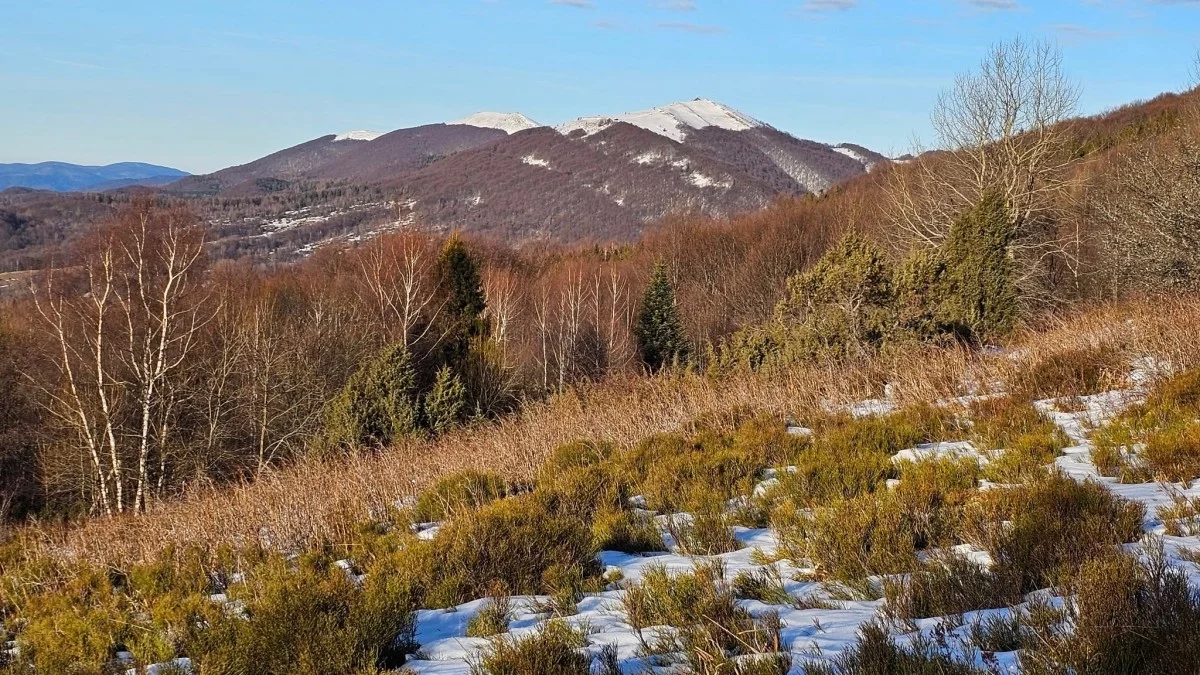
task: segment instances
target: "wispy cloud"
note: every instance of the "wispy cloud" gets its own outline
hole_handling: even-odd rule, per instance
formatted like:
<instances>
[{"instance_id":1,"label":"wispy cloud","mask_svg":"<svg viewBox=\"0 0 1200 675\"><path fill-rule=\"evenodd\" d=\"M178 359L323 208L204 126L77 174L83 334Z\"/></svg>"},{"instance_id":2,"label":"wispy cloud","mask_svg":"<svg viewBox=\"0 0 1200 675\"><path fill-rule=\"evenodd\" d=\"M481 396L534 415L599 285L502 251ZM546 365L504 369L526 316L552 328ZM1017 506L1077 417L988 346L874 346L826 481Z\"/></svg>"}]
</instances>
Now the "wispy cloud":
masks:
<instances>
[{"instance_id":1,"label":"wispy cloud","mask_svg":"<svg viewBox=\"0 0 1200 675\"><path fill-rule=\"evenodd\" d=\"M708 24L701 24L689 22L661 22L655 25L661 29L682 31L695 34L710 35L725 33L726 29L720 26Z\"/></svg>"},{"instance_id":2,"label":"wispy cloud","mask_svg":"<svg viewBox=\"0 0 1200 675\"><path fill-rule=\"evenodd\" d=\"M650 3L650 7L661 10L685 12L696 11L696 4L695 0L656 0Z\"/></svg>"},{"instance_id":3,"label":"wispy cloud","mask_svg":"<svg viewBox=\"0 0 1200 675\"><path fill-rule=\"evenodd\" d=\"M616 22L608 20L598 20L593 22L593 27L602 30L619 30L623 28L623 26Z\"/></svg>"},{"instance_id":4,"label":"wispy cloud","mask_svg":"<svg viewBox=\"0 0 1200 675\"><path fill-rule=\"evenodd\" d=\"M1058 33L1066 38L1083 39L1110 39L1118 37L1118 33L1094 29L1078 24L1062 23L1058 24L1047 25L1047 30Z\"/></svg>"},{"instance_id":5,"label":"wispy cloud","mask_svg":"<svg viewBox=\"0 0 1200 675\"><path fill-rule=\"evenodd\" d=\"M851 9L857 6L859 0L808 0L799 8L804 12L820 12L843 11Z\"/></svg>"},{"instance_id":6,"label":"wispy cloud","mask_svg":"<svg viewBox=\"0 0 1200 675\"><path fill-rule=\"evenodd\" d=\"M590 9L594 7L594 4L592 0L550 0L550 4L571 7L581 9Z\"/></svg>"}]
</instances>

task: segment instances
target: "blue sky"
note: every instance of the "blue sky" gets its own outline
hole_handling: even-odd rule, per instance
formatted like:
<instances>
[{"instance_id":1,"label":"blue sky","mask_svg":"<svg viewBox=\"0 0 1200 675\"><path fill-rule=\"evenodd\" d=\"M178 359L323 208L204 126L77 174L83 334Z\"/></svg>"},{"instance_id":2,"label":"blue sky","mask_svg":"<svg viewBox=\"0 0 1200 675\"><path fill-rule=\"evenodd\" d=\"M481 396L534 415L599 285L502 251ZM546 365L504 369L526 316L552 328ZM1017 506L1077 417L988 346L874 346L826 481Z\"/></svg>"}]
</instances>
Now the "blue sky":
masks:
<instances>
[{"instance_id":1,"label":"blue sky","mask_svg":"<svg viewBox=\"0 0 1200 675\"><path fill-rule=\"evenodd\" d=\"M1083 87L1082 112L1097 112L1126 102L1185 87L1200 38L1200 0L340 0L108 0L10 0L0 14L0 162L57 160L92 164L144 160L202 173L249 160L320 135L355 129L388 130L460 117L481 110L518 111L552 125L586 114L621 113L699 96L718 100L799 136L829 142L855 142L899 155L915 136L928 139L928 110L955 73L973 68L990 44L1017 36L1056 39L1063 48L1067 70Z\"/></svg>"}]
</instances>

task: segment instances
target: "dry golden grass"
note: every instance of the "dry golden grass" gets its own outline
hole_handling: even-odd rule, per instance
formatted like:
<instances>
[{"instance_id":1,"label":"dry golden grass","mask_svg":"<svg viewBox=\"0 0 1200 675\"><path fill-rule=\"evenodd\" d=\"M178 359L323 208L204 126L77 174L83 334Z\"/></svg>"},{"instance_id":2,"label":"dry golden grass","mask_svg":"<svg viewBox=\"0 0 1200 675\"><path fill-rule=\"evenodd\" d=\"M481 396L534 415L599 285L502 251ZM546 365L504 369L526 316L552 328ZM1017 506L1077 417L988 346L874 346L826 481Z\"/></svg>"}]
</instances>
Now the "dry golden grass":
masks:
<instances>
[{"instance_id":1,"label":"dry golden grass","mask_svg":"<svg viewBox=\"0 0 1200 675\"><path fill-rule=\"evenodd\" d=\"M630 378L582 388L530 406L517 416L455 432L438 440L410 442L377 455L359 456L335 462L305 461L250 484L197 490L177 500L155 506L145 515L92 520L79 524L27 532L43 552L98 563L122 564L145 560L174 541L207 545L263 543L285 551L328 541L338 545L350 540L356 525L369 518L383 518L400 499L415 495L438 478L463 469L491 470L513 481L530 481L553 448L577 439L596 439L627 448L650 434L678 429L702 415L711 425L732 425L750 409L800 421L826 406L883 396L885 383L899 404L936 400L960 395L998 381L1010 381L1031 363L1094 345L1115 349L1126 359L1150 355L1186 367L1200 360L1200 297L1119 304L1088 311L1021 335L1012 344L1019 360L1005 355L981 355L959 350L905 349L849 363L811 365L783 372L742 374L717 380L699 375Z\"/></svg>"}]
</instances>

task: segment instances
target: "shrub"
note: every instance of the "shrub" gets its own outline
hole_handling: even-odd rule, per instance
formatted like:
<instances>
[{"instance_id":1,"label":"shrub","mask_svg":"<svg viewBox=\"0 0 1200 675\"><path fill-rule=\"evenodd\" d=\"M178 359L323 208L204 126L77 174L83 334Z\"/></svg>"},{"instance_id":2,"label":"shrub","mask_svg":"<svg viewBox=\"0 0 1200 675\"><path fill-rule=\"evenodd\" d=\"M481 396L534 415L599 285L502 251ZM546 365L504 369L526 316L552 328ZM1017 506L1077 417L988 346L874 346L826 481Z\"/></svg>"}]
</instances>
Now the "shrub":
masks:
<instances>
[{"instance_id":1,"label":"shrub","mask_svg":"<svg viewBox=\"0 0 1200 675\"><path fill-rule=\"evenodd\" d=\"M1095 434L1093 458L1102 474L1117 476L1127 482L1141 482L1154 478L1164 481L1186 483L1200 476L1200 388L1200 369L1183 372L1158 383L1143 404L1132 407Z\"/></svg>"},{"instance_id":2,"label":"shrub","mask_svg":"<svg viewBox=\"0 0 1200 675\"><path fill-rule=\"evenodd\" d=\"M1020 603L1022 596L1019 585L1014 579L1005 576L1003 571L990 570L959 555L949 554L936 557L922 565L920 569L905 578L885 582L886 614L890 619L908 624L911 620L961 614L972 611L1005 607Z\"/></svg>"},{"instance_id":3,"label":"shrub","mask_svg":"<svg viewBox=\"0 0 1200 675\"><path fill-rule=\"evenodd\" d=\"M983 671L972 666L955 661L949 649L919 636L908 649L899 647L883 626L876 623L869 623L861 629L857 643L838 656L832 663L812 662L806 663L803 672L807 675L985 675Z\"/></svg>"},{"instance_id":4,"label":"shrub","mask_svg":"<svg viewBox=\"0 0 1200 675\"><path fill-rule=\"evenodd\" d=\"M952 225L947 239L939 252L945 266L938 283L941 287L938 308L942 323L956 327L957 331L981 342L1005 335L1013 329L1019 316L1019 309L1015 270L1009 248L1014 234L1004 197L994 190L986 195L975 208L957 218Z\"/></svg>"},{"instance_id":5,"label":"shrub","mask_svg":"<svg viewBox=\"0 0 1200 675\"><path fill-rule=\"evenodd\" d=\"M796 561L809 560L817 569L818 573L838 580L851 581L878 574L900 573L915 568L917 563L917 547L921 542L916 523L906 512L902 504L894 494L883 492L876 494L866 494L806 512L781 509L775 514L775 526L779 533L781 553Z\"/></svg>"},{"instance_id":6,"label":"shrub","mask_svg":"<svg viewBox=\"0 0 1200 675\"><path fill-rule=\"evenodd\" d=\"M977 489L978 481L981 472L978 462L972 458L936 458L898 464L900 479L893 493L912 522L918 548L949 543L959 538L964 508Z\"/></svg>"},{"instance_id":7,"label":"shrub","mask_svg":"<svg viewBox=\"0 0 1200 675\"><path fill-rule=\"evenodd\" d=\"M611 457L613 450L611 444L602 442L584 441L577 441L561 445L553 450L540 471L540 476L552 478L557 474L574 469L598 464Z\"/></svg>"},{"instance_id":8,"label":"shrub","mask_svg":"<svg viewBox=\"0 0 1200 675\"><path fill-rule=\"evenodd\" d=\"M396 575L368 575L362 586L325 557L311 554L302 556L294 570L280 555L257 569L234 597L245 604L244 614L220 610L207 613L208 630L199 631L189 650L203 672L255 675L312 674L335 672L357 672L378 667L398 667L412 647L416 594L406 578Z\"/></svg>"},{"instance_id":9,"label":"shrub","mask_svg":"<svg viewBox=\"0 0 1200 675\"><path fill-rule=\"evenodd\" d=\"M412 515L417 522L440 521L464 511L475 509L504 497L506 493L506 485L504 479L497 474L472 470L465 470L441 478L419 496Z\"/></svg>"},{"instance_id":10,"label":"shrub","mask_svg":"<svg viewBox=\"0 0 1200 675\"><path fill-rule=\"evenodd\" d=\"M974 543L986 549L997 565L997 573L1015 575L1023 593L1052 585L1065 579L1065 575L1088 561L1110 555L1120 544L1137 540L1143 533L1144 507L1139 503L1129 502L1117 496L1102 485L1094 482L1079 482L1056 472L1030 484L984 492L968 507L966 530Z\"/></svg>"},{"instance_id":11,"label":"shrub","mask_svg":"<svg viewBox=\"0 0 1200 675\"><path fill-rule=\"evenodd\" d=\"M738 606L720 562L698 564L692 572L672 576L662 567L648 567L641 581L628 587L622 599L629 623L638 631L651 626L671 626L679 629L672 634L659 634L668 644L658 646L657 652L683 652L692 672L710 673L731 672L731 664L739 657L779 653L781 623L777 614L756 618ZM748 668L757 659L746 661ZM770 663L774 658L762 660Z\"/></svg>"},{"instance_id":12,"label":"shrub","mask_svg":"<svg viewBox=\"0 0 1200 675\"><path fill-rule=\"evenodd\" d=\"M580 650L587 645L586 633L571 627L564 622L557 620L548 622L538 631L525 637L499 636L493 639L477 662L471 668L472 675L591 675L592 658Z\"/></svg>"},{"instance_id":13,"label":"shrub","mask_svg":"<svg viewBox=\"0 0 1200 675\"><path fill-rule=\"evenodd\" d=\"M924 443L940 440L956 433L957 423L950 412L927 406L914 406L887 416L858 419L838 418L817 423L817 434L810 446L796 460L795 470L780 474L779 483L769 496L770 500L789 503L795 506L814 507L834 500L847 499L874 492L899 475L899 469L892 459L897 452Z\"/></svg>"},{"instance_id":14,"label":"shrub","mask_svg":"<svg viewBox=\"0 0 1200 675\"><path fill-rule=\"evenodd\" d=\"M740 572L734 577L733 584L734 595L739 598L757 600L766 604L789 605L795 601L787 591L778 567L769 565L758 569Z\"/></svg>"},{"instance_id":15,"label":"shrub","mask_svg":"<svg viewBox=\"0 0 1200 675\"><path fill-rule=\"evenodd\" d=\"M382 447L391 444L394 439L416 430L418 423L416 389L416 376L411 356L404 344L395 344L387 347L366 362L353 374L340 393L329 403L325 416L325 446L331 449L351 449L361 447Z\"/></svg>"},{"instance_id":16,"label":"shrub","mask_svg":"<svg viewBox=\"0 0 1200 675\"><path fill-rule=\"evenodd\" d=\"M1092 394L1116 388L1123 382L1129 365L1123 354L1112 345L1102 344L1081 347L1055 352L1028 363L1009 376L1008 389L1013 397L1024 401Z\"/></svg>"},{"instance_id":17,"label":"shrub","mask_svg":"<svg viewBox=\"0 0 1200 675\"><path fill-rule=\"evenodd\" d=\"M1168 565L1160 543L1150 547L1148 557L1141 562L1129 555L1114 555L1085 562L1073 584L1077 595L1066 611L1070 630L1042 630L1038 642L1040 647L1029 654L1030 672L1073 672L1081 675L1107 673L1154 673L1184 675L1200 671L1200 597L1190 587L1185 573Z\"/></svg>"},{"instance_id":18,"label":"shrub","mask_svg":"<svg viewBox=\"0 0 1200 675\"><path fill-rule=\"evenodd\" d=\"M488 504L476 511L468 512L449 522L434 540L421 547L410 546L404 554L412 558L407 562L419 569L429 588L427 602L437 606L451 606L484 595L493 584L500 582L516 594L536 594L546 590L542 575L552 567L580 569L585 578L597 577L600 571L596 560L592 534L586 522L551 512L531 495L523 495Z\"/></svg>"},{"instance_id":19,"label":"shrub","mask_svg":"<svg viewBox=\"0 0 1200 675\"><path fill-rule=\"evenodd\" d=\"M1058 426L1027 402L1011 397L1000 397L974 402L969 409L972 422L971 438L978 448L989 456L990 460L984 471L986 477L997 482L1017 482L1045 475L1045 466L1052 462L1071 441Z\"/></svg>"},{"instance_id":20,"label":"shrub","mask_svg":"<svg viewBox=\"0 0 1200 675\"><path fill-rule=\"evenodd\" d=\"M582 519L590 519L598 511L627 509L632 490L629 480L616 463L611 460L583 465L560 468L543 468L538 477L537 493L550 509L558 513Z\"/></svg>"},{"instance_id":21,"label":"shrub","mask_svg":"<svg viewBox=\"0 0 1200 675\"><path fill-rule=\"evenodd\" d=\"M111 578L103 570L79 568L75 577L59 589L32 596L20 609L26 623L16 637L20 648L20 659L39 673L62 673L84 675L98 675L113 671L115 652L138 633L147 630L146 623L134 620L132 607L128 597L113 586Z\"/></svg>"},{"instance_id":22,"label":"shrub","mask_svg":"<svg viewBox=\"0 0 1200 675\"><path fill-rule=\"evenodd\" d=\"M670 511L689 510L715 500L723 501L749 492L758 476L767 464L765 455L760 448L733 445L730 438L709 430L702 430L690 438L677 434L658 434L647 439L621 458L628 474L636 484L634 489L645 496L651 508Z\"/></svg>"},{"instance_id":23,"label":"shrub","mask_svg":"<svg viewBox=\"0 0 1200 675\"><path fill-rule=\"evenodd\" d=\"M476 615L472 617L468 623L466 633L467 637L489 637L508 632L512 613L512 601L506 587L498 583L489 590L487 602Z\"/></svg>"},{"instance_id":24,"label":"shrub","mask_svg":"<svg viewBox=\"0 0 1200 675\"><path fill-rule=\"evenodd\" d=\"M666 546L660 531L654 521L648 516L628 511L606 510L595 514L592 525L593 538L597 550L611 550L634 554L651 552L666 551Z\"/></svg>"},{"instance_id":25,"label":"shrub","mask_svg":"<svg viewBox=\"0 0 1200 675\"><path fill-rule=\"evenodd\" d=\"M734 551L742 548L731 530L729 518L721 503L709 503L695 510L689 518L677 518L673 516L668 519L668 529L672 536L680 553L687 555L717 555Z\"/></svg>"}]
</instances>

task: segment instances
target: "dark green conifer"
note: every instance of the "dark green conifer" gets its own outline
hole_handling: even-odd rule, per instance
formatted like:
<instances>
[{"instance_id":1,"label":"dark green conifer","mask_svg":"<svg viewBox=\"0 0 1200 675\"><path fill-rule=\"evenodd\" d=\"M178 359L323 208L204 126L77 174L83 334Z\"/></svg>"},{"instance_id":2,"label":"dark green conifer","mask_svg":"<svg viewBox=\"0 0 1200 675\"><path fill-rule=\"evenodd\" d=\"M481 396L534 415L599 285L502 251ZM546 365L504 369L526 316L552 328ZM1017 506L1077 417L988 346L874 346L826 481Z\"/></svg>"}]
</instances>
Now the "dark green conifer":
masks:
<instances>
[{"instance_id":1,"label":"dark green conifer","mask_svg":"<svg viewBox=\"0 0 1200 675\"><path fill-rule=\"evenodd\" d=\"M667 267L661 260L655 267L652 278L643 298L634 328L639 354L644 364L652 370L658 370L673 363L685 361L688 356L688 347L679 315L674 288L669 279Z\"/></svg>"},{"instance_id":2,"label":"dark green conifer","mask_svg":"<svg viewBox=\"0 0 1200 675\"><path fill-rule=\"evenodd\" d=\"M984 341L1001 336L1012 330L1018 318L1019 306L1014 264L1009 253L1014 233L1008 216L1004 197L993 192L986 196L977 207L959 217L942 247L940 256L946 263L942 313L947 321L976 341Z\"/></svg>"}]
</instances>

